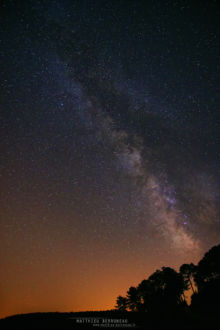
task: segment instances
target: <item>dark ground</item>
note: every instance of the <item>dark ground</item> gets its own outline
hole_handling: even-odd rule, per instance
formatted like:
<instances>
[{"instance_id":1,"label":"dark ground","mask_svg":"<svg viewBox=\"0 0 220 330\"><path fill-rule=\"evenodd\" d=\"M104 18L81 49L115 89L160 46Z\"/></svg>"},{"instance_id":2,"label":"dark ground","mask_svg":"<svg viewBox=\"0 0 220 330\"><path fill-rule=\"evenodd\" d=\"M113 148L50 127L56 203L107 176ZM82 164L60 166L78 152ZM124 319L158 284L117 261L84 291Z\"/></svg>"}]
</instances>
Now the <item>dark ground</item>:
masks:
<instances>
[{"instance_id":1,"label":"dark ground","mask_svg":"<svg viewBox=\"0 0 220 330\"><path fill-rule=\"evenodd\" d=\"M77 329L105 329L109 328L122 329L147 329L151 330L170 329L175 329L179 330L184 329L200 329L215 330L219 329L219 316L205 313L201 314L198 314L188 311L179 315L175 314L171 315L159 313L158 315L149 316L148 314L144 313L128 312L107 311L103 312L90 312L68 313L40 313L17 315L8 317L4 319L0 319L0 329L34 329L62 330Z\"/></svg>"}]
</instances>

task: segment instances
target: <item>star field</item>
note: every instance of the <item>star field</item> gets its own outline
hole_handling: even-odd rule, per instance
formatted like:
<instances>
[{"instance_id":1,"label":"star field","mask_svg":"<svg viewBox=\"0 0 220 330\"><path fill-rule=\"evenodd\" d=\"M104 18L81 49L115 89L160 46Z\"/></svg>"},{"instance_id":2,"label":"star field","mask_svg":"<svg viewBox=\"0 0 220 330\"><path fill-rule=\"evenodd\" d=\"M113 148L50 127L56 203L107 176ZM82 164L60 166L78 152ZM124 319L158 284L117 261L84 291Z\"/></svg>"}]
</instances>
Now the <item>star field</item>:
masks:
<instances>
[{"instance_id":1,"label":"star field","mask_svg":"<svg viewBox=\"0 0 220 330\"><path fill-rule=\"evenodd\" d=\"M135 285L161 266L177 267L186 262L197 262L210 247L219 243L220 234L219 211L219 91L219 7L216 0L203 3L184 1L58 1L14 1L1 1L0 56L0 149L1 202L0 215L1 232L0 251L1 273L0 292L1 316L19 313L56 310L69 311L112 309L118 294L123 294L129 285Z\"/></svg>"}]
</instances>

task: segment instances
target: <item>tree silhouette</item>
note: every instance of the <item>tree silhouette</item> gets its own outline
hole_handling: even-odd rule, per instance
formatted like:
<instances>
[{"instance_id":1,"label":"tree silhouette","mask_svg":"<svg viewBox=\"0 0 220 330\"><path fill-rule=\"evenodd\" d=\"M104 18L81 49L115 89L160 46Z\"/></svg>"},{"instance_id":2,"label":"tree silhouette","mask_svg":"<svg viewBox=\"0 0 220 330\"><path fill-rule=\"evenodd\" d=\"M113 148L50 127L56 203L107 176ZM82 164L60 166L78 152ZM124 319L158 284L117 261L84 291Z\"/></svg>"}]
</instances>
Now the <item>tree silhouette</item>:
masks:
<instances>
[{"instance_id":1,"label":"tree silhouette","mask_svg":"<svg viewBox=\"0 0 220 330\"><path fill-rule=\"evenodd\" d=\"M140 300L139 292L138 292L137 288L136 288L132 286L132 288L131 286L127 292L127 297L126 295L127 301L128 306L131 311L137 311L139 310Z\"/></svg>"},{"instance_id":2,"label":"tree silhouette","mask_svg":"<svg viewBox=\"0 0 220 330\"><path fill-rule=\"evenodd\" d=\"M211 248L204 256L200 261L198 264L195 276L195 281L197 285L199 290L200 290L209 282L215 281L220 279L220 245Z\"/></svg>"},{"instance_id":3,"label":"tree silhouette","mask_svg":"<svg viewBox=\"0 0 220 330\"><path fill-rule=\"evenodd\" d=\"M191 303L191 307L196 309L208 311L208 310L215 311L219 311L220 307L220 302L219 298L220 294L220 245L215 246L208 251L200 261L198 264L194 278L198 288L198 292L192 295Z\"/></svg>"},{"instance_id":4,"label":"tree silhouette","mask_svg":"<svg viewBox=\"0 0 220 330\"><path fill-rule=\"evenodd\" d=\"M120 295L117 297L116 304L115 308L121 311L126 311L128 306L128 303L126 297L120 296Z\"/></svg>"},{"instance_id":5,"label":"tree silhouette","mask_svg":"<svg viewBox=\"0 0 220 330\"><path fill-rule=\"evenodd\" d=\"M183 264L180 268L180 270L179 270L182 275L188 290L189 286L191 288L193 293L195 293L195 291L193 283L193 279L195 275L196 271L196 266L192 263L188 264Z\"/></svg>"},{"instance_id":6,"label":"tree silhouette","mask_svg":"<svg viewBox=\"0 0 220 330\"><path fill-rule=\"evenodd\" d=\"M161 307L164 308L170 307L168 308L179 306L182 302L182 298L181 298L183 293L187 288L186 284L181 274L176 272L175 270L169 267L162 267L162 270L158 270L149 277L149 280L153 286L155 291L155 294L157 302L160 302Z\"/></svg>"},{"instance_id":7,"label":"tree silhouette","mask_svg":"<svg viewBox=\"0 0 220 330\"><path fill-rule=\"evenodd\" d=\"M148 279L144 279L137 287L131 286L127 292L126 298L118 295L115 308L119 310L142 311L154 314L162 311L166 313L169 311L185 310L185 308L189 306L186 303L184 292L190 288L191 288L193 293L191 299L191 309L197 309L202 311L209 310L218 314L220 307L220 245L218 245L209 250L199 262L196 267L193 263L187 264L183 264L180 268L179 273L170 267L164 267L160 270L156 270ZM194 288L196 283L197 290Z\"/></svg>"},{"instance_id":8,"label":"tree silhouette","mask_svg":"<svg viewBox=\"0 0 220 330\"><path fill-rule=\"evenodd\" d=\"M176 307L185 301L182 298L183 292L188 288L183 278L182 274L178 273L171 268L167 267L163 267L162 270L158 270L151 275L147 280L144 280L136 287L131 286L127 292L126 298L119 296L116 302L116 308L120 310L128 309L131 311L145 311L152 312L158 310L163 310L167 308L172 308Z\"/></svg>"},{"instance_id":9,"label":"tree silhouette","mask_svg":"<svg viewBox=\"0 0 220 330\"><path fill-rule=\"evenodd\" d=\"M139 293L139 297L140 301L139 310L144 311L150 312L152 310L154 297L155 293L155 289L151 282L148 280L144 280L138 285L137 289Z\"/></svg>"}]
</instances>

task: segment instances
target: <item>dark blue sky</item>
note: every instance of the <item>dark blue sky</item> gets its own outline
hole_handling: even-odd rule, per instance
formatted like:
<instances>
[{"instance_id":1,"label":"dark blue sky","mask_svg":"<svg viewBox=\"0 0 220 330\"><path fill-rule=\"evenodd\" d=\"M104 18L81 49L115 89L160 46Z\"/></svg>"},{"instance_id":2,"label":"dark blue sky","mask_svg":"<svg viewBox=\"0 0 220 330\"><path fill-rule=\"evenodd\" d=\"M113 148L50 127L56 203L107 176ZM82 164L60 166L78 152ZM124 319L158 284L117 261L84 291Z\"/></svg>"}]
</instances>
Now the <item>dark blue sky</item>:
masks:
<instances>
[{"instance_id":1,"label":"dark blue sky","mask_svg":"<svg viewBox=\"0 0 220 330\"><path fill-rule=\"evenodd\" d=\"M107 290L105 280L118 269L119 277L127 274L125 286L142 278L157 267L167 265L178 267L184 262L197 261L206 250L219 242L219 94L219 6L217 1L198 2L192 1L23 1L1 1L0 42L0 80L1 158L2 198L1 221L3 237L1 242L3 279L8 284L2 288L5 314L17 312L19 296L24 294L22 312L51 309L54 305L50 301L61 301L55 307L61 309L77 309L106 308L112 304L114 294L119 294L119 284L113 281L111 289ZM49 266L57 270L57 275L51 278L52 288L57 288L57 282L65 277L59 272L61 268L68 274L76 273L66 280L66 296L61 299L56 295L44 303L33 289L36 277L50 274ZM88 277L83 275L91 293L102 275L103 287L106 292L106 301L101 303L98 297L83 304L80 292L68 291L67 286L85 288L82 275L88 271ZM12 283L16 287L15 304L10 308L10 289ZM31 296L39 303L35 306L29 302L25 292L31 292ZM40 291L48 286L40 279L37 286ZM17 281L10 279L15 269L19 269ZM18 285L22 278L30 280L27 284ZM101 274L96 268L99 263L103 265ZM40 267L38 271L32 268L35 263ZM133 274L130 268L131 264L137 271Z\"/></svg>"}]
</instances>

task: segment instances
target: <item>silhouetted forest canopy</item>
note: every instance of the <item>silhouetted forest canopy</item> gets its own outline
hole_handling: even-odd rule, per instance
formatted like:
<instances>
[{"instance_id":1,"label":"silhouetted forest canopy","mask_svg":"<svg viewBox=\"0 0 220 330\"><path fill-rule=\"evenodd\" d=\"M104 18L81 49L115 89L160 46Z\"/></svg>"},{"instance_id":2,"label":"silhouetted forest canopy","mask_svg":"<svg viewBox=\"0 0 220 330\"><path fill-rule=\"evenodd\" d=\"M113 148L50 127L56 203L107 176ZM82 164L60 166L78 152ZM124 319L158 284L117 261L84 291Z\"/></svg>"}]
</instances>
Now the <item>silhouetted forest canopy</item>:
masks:
<instances>
[{"instance_id":1,"label":"silhouetted forest canopy","mask_svg":"<svg viewBox=\"0 0 220 330\"><path fill-rule=\"evenodd\" d=\"M128 290L126 296L118 296L115 308L111 310L101 311L66 313L40 313L17 315L11 316L0 320L0 329L50 329L56 330L83 329L90 329L96 326L110 327L117 326L117 329L124 329L124 325L133 326L133 328L153 330L168 329L188 330L193 329L219 329L219 319L220 303L219 299L220 289L220 245L211 248L197 264L184 264L179 268L179 272L169 267L162 267L140 283L135 287L131 286ZM188 303L186 298L191 292L191 304ZM115 324L119 321L126 324Z\"/></svg>"},{"instance_id":2,"label":"silhouetted forest canopy","mask_svg":"<svg viewBox=\"0 0 220 330\"><path fill-rule=\"evenodd\" d=\"M152 275L145 279L136 287L130 286L125 297L118 295L115 308L121 311L132 311L153 313L162 311L167 312L190 309L196 311L208 311L215 312L219 311L220 304L219 300L220 288L220 245L211 248L198 263L198 265L191 264L184 264L180 267L178 272L169 267L164 267L160 270L156 270ZM186 293L189 289L192 293L190 306L188 303L186 297Z\"/></svg>"}]
</instances>

